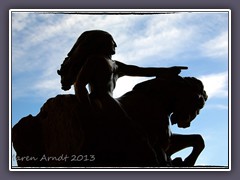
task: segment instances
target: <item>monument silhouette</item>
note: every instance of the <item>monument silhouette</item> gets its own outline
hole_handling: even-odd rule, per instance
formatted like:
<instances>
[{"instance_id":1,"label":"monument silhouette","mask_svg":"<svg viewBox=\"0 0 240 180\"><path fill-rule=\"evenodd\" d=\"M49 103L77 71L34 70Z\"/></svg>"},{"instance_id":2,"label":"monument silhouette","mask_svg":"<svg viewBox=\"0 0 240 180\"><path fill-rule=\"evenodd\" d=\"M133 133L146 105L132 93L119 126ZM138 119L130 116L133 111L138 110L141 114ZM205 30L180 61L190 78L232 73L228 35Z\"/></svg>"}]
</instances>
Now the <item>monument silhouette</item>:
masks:
<instances>
[{"instance_id":1,"label":"monument silhouette","mask_svg":"<svg viewBox=\"0 0 240 180\"><path fill-rule=\"evenodd\" d=\"M177 124L179 128L187 128L199 113L204 106L207 96L202 82L196 78L179 76L180 71L188 68L184 66L176 66L168 68L139 67L134 65L128 65L112 59L112 55L115 54L116 43L113 38L108 32L100 30L91 30L82 33L70 51L57 72L61 78L62 89L66 91L74 86L75 94L61 95L48 99L35 117L30 115L21 119L12 129L12 142L17 154L17 162L19 167L119 167L190 167L194 165L198 157L204 148L204 141L201 135L197 134L185 135L171 133L170 125ZM118 77L127 76L145 76L154 78L138 84L130 91L118 98L113 98L112 96ZM179 157L172 160L171 155L187 147L193 147L192 151L186 159Z\"/></svg>"}]
</instances>

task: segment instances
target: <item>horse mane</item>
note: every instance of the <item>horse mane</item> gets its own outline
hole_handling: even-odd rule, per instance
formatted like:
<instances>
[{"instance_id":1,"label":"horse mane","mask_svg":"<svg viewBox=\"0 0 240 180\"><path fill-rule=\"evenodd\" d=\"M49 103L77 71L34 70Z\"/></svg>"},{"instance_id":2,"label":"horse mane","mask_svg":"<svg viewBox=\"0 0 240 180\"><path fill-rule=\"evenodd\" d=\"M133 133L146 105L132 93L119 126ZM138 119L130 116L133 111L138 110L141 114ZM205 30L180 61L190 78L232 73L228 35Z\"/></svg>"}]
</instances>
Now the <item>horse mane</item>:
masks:
<instances>
[{"instance_id":1,"label":"horse mane","mask_svg":"<svg viewBox=\"0 0 240 180\"><path fill-rule=\"evenodd\" d=\"M178 90L186 92L191 92L192 95L193 93L195 103L198 108L202 108L204 106L205 102L208 98L206 91L204 90L204 86L202 82L198 79L194 77L187 77L175 76L177 77L166 79L168 78L156 78L145 81L138 84L133 87L133 91L143 92L148 95L151 96L155 96L156 94L159 96L163 96L167 93L169 93L169 90ZM185 97L188 98L188 96Z\"/></svg>"},{"instance_id":2,"label":"horse mane","mask_svg":"<svg viewBox=\"0 0 240 180\"><path fill-rule=\"evenodd\" d=\"M170 88L170 86L183 86L184 80L181 76L177 76L173 78L159 78L159 77L152 79L139 83L133 87L134 92L135 91L148 92L148 93L155 92L165 92L163 91L167 88Z\"/></svg>"}]
</instances>

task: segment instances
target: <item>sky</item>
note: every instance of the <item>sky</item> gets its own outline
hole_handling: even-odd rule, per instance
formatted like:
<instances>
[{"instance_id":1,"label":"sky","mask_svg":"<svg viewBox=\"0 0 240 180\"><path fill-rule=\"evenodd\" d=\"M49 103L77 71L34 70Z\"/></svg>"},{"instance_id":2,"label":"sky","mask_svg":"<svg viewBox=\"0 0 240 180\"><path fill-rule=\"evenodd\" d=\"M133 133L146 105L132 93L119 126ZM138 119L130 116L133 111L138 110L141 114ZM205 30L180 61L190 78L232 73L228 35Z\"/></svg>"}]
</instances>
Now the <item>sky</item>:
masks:
<instances>
[{"instance_id":1,"label":"sky","mask_svg":"<svg viewBox=\"0 0 240 180\"><path fill-rule=\"evenodd\" d=\"M15 125L21 118L30 114L37 115L41 107L49 98L54 97L58 94L74 94L73 89L66 92L61 89L60 76L56 73L64 59L81 33L88 30L99 29L109 32L113 37L117 44L116 53L112 58L127 64L131 64L143 67L157 67L188 66L188 70L182 71L181 76L191 76L196 77L202 81L209 98L208 99L205 106L189 128L185 129L180 129L175 125L170 127L173 133L190 134L201 134L205 141L205 148L197 160L196 165L213 165L228 166L230 162L229 155L230 140L229 132L231 131L230 124L231 120L230 115L230 79L229 22L229 11L182 11L178 12L172 11L165 13L156 9L157 14L152 14L147 11L141 11L141 14L135 12L124 14L120 9L118 14L113 14L108 11L104 13L92 13L86 12L75 14L59 12L55 13L48 11L17 11L13 10L10 15L10 60L11 76L10 87L12 91L10 98L11 108L11 112L10 127ZM144 77L122 77L117 81L117 85L114 93L114 97L119 97L126 92L131 90L134 85L149 78ZM181 156L186 157L191 150L191 147L174 156ZM11 163L16 164L14 158Z\"/></svg>"}]
</instances>

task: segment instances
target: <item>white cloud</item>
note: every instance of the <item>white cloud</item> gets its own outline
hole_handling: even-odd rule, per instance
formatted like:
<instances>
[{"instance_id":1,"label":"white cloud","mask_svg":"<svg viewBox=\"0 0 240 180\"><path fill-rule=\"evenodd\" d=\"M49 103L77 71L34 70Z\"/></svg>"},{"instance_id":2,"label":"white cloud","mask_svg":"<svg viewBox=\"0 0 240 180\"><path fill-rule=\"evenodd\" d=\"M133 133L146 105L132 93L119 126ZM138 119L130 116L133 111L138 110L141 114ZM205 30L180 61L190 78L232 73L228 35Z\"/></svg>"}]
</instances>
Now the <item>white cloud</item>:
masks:
<instances>
[{"instance_id":1,"label":"white cloud","mask_svg":"<svg viewBox=\"0 0 240 180\"><path fill-rule=\"evenodd\" d=\"M209 40L202 45L201 48L203 55L204 55L211 58L223 58L228 57L228 32L224 32L222 33L216 37L213 37L215 38Z\"/></svg>"},{"instance_id":2,"label":"white cloud","mask_svg":"<svg viewBox=\"0 0 240 180\"><path fill-rule=\"evenodd\" d=\"M125 93L132 90L132 89L136 84L145 80L149 79L150 78L142 77L128 77L126 76L121 78L117 81L116 88L114 91L114 97L116 98L121 96Z\"/></svg>"},{"instance_id":3,"label":"white cloud","mask_svg":"<svg viewBox=\"0 0 240 180\"><path fill-rule=\"evenodd\" d=\"M209 98L217 97L220 98L227 97L228 95L228 72L222 72L224 73L213 74L205 75L198 78L203 82L204 86L205 89L207 93Z\"/></svg>"},{"instance_id":4,"label":"white cloud","mask_svg":"<svg viewBox=\"0 0 240 180\"><path fill-rule=\"evenodd\" d=\"M71 90L67 91L65 91L61 90L61 85L59 79L53 79L49 78L51 79L46 79L40 80L33 85L32 90L38 93L37 96L44 97L49 97L49 98L57 95L58 94L74 94L73 87Z\"/></svg>"},{"instance_id":5,"label":"white cloud","mask_svg":"<svg viewBox=\"0 0 240 180\"><path fill-rule=\"evenodd\" d=\"M150 17L146 19L144 25L141 25L141 28L134 31L133 34L134 35L128 34L127 38L126 43L122 43L119 49L119 55L115 56L122 59L126 62L139 64L143 61L146 61L146 58L151 58L152 63L157 60L153 57L157 57L158 63L171 59L177 58L180 53L187 52L192 43L192 41L195 35L195 29L192 25L186 26L179 25L177 21L182 19L186 14L175 14L173 15L157 15Z\"/></svg>"},{"instance_id":6,"label":"white cloud","mask_svg":"<svg viewBox=\"0 0 240 180\"><path fill-rule=\"evenodd\" d=\"M136 63L149 57L153 57L155 56L159 57L159 61L164 60L167 58L171 58L176 56L179 52L183 51L184 47L182 44L186 44L190 37L190 33L185 36L183 35L184 31L180 29L175 28L171 28L173 29L167 31L161 32L154 34L149 35L145 37L139 37L139 39L135 40L133 46L135 51L127 53L126 55L128 60L131 57L132 62Z\"/></svg>"}]
</instances>

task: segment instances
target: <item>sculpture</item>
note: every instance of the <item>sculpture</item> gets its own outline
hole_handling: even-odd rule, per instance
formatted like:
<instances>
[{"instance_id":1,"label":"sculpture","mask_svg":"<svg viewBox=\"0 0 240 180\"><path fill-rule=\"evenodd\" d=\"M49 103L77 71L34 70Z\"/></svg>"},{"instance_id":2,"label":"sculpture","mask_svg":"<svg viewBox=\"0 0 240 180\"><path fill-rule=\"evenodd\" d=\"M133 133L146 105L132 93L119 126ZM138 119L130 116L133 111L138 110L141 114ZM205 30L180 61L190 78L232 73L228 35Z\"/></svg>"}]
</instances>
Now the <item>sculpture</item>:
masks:
<instances>
[{"instance_id":1,"label":"sculpture","mask_svg":"<svg viewBox=\"0 0 240 180\"><path fill-rule=\"evenodd\" d=\"M185 78L177 77L173 79L166 79L156 78L136 85L133 90L127 93L118 99L133 121L118 122L100 117L85 111L84 104L79 103L75 95L58 95L57 97L49 99L43 106L39 114L35 117L29 116L22 119L13 128L13 145L19 157L29 156L41 159L44 155L48 157L59 157L64 154L69 157L80 155L95 155L96 160L92 162L86 161L78 161L72 162L70 158L66 161L25 161L21 160L18 162L19 166L44 167L68 166L75 167L147 167L183 166L186 167L193 166L198 156L204 148L204 141L200 135L175 135L170 132L170 122L184 128L188 127L199 111L204 106L207 96L200 81L194 78ZM169 158L172 154L180 150L192 146L193 150L187 159L182 162L178 159L173 161ZM108 156L111 151L112 156Z\"/></svg>"},{"instance_id":2,"label":"sculpture","mask_svg":"<svg viewBox=\"0 0 240 180\"><path fill-rule=\"evenodd\" d=\"M19 161L20 166L32 166L36 167L41 166L101 167L140 167L187 166L193 166L197 158L204 147L204 141L200 135L175 135L170 132L169 123L169 117L172 124L176 124L182 128L189 127L191 122L197 115L207 99L206 93L201 82L195 78L183 78L178 75L182 69L187 69L187 67L176 66L169 68L144 68L131 65L127 65L111 59L111 55L115 53L116 44L110 34L104 31L96 30L84 32L79 38L63 63L58 73L61 77L62 89L67 91L74 83L76 95L61 95L48 100L43 106L40 113L35 117L30 116L22 119L13 129L13 144L17 153L21 156L28 154L38 158L36 161ZM156 76L157 78L144 82L138 84L129 92L117 99L112 98L112 92L115 87L116 80L120 77L125 75L140 76ZM34 134L39 139L39 144L34 145L31 150L24 148L21 144L24 140L19 137L21 132L22 127L26 127L26 121L31 122L37 129ZM179 157L175 160L171 160L171 155L176 152L189 146L193 146L193 151L183 162ZM51 162L45 162L41 161L43 157L62 157L65 161L59 162L57 158L50 158ZM88 83L90 86L90 95L85 87ZM84 162L83 155L92 157ZM71 157L78 157L74 162ZM65 154L67 157L64 159L61 155ZM63 134L62 138L59 137L62 132ZM72 128L65 128L68 126Z\"/></svg>"}]
</instances>

